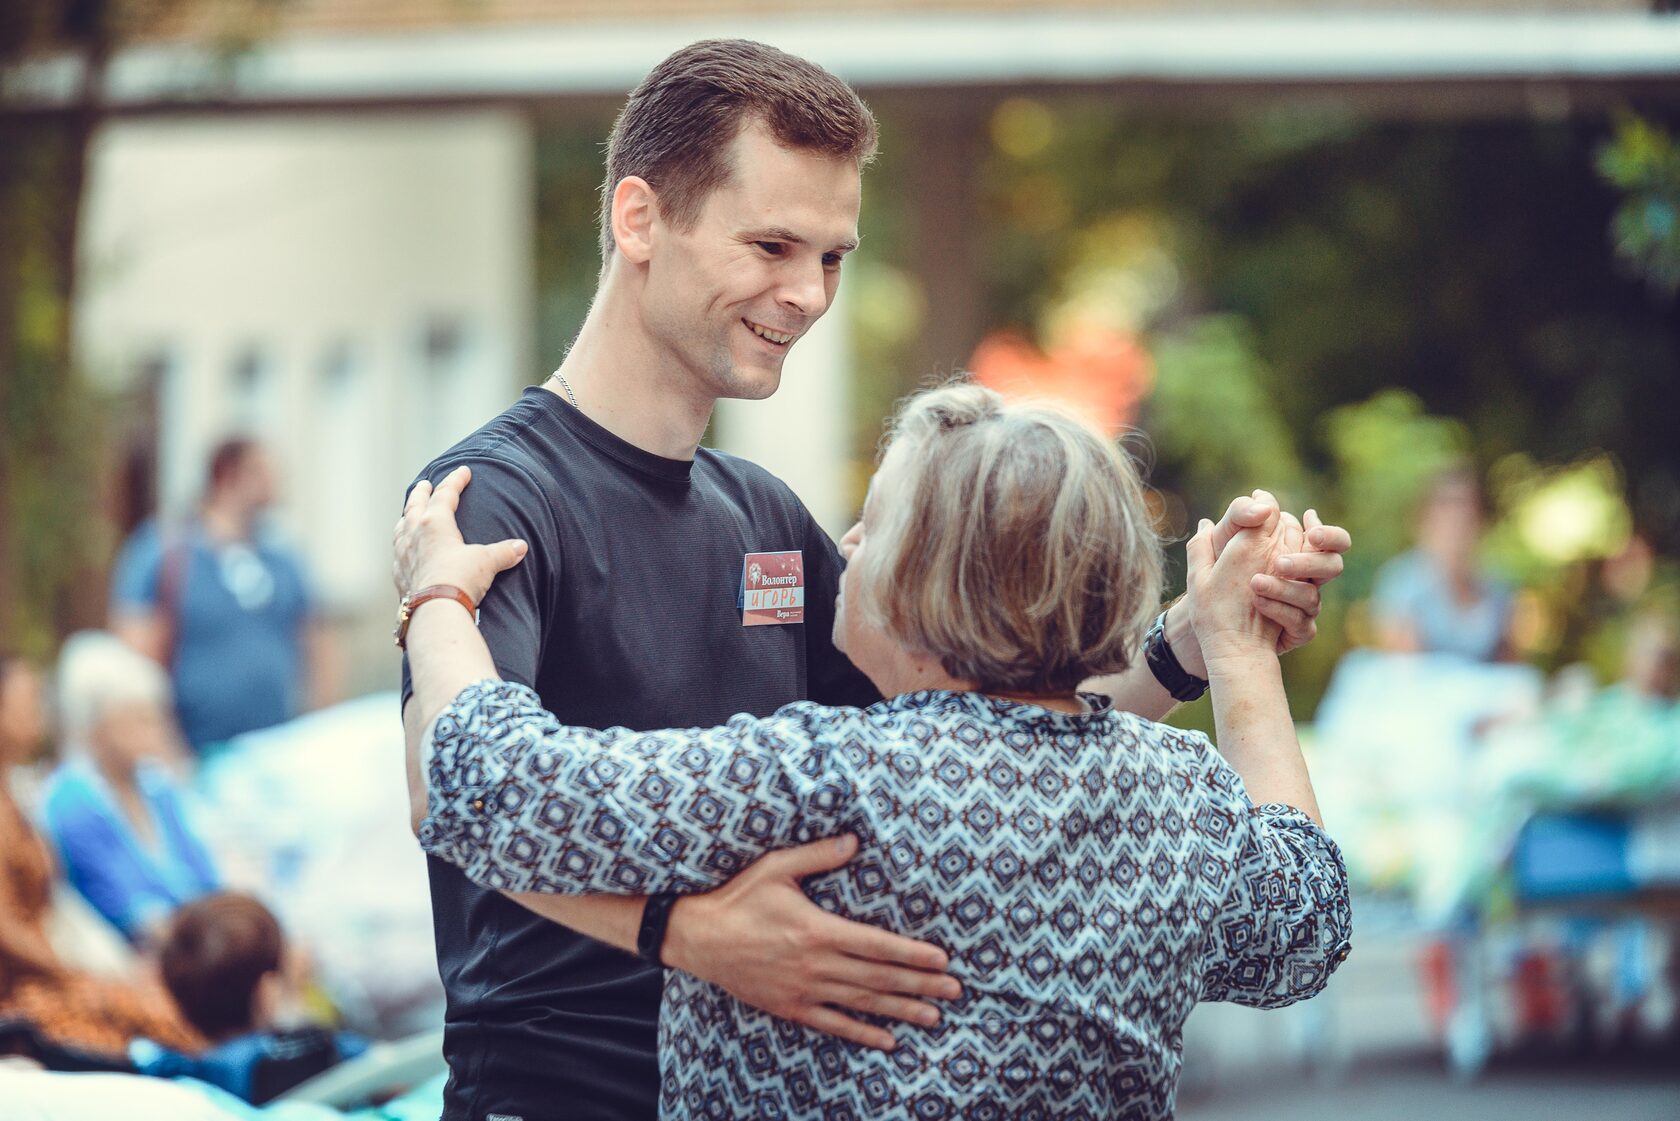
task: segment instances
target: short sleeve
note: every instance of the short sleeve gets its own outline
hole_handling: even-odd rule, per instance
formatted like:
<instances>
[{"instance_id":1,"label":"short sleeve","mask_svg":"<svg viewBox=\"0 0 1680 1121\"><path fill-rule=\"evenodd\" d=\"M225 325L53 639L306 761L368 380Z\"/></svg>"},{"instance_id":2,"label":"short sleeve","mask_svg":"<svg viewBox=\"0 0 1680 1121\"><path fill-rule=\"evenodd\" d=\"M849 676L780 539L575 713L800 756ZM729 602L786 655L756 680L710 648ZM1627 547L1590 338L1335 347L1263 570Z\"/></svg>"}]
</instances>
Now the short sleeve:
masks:
<instances>
[{"instance_id":1,"label":"short sleeve","mask_svg":"<svg viewBox=\"0 0 1680 1121\"><path fill-rule=\"evenodd\" d=\"M113 617L151 609L157 605L159 578L163 554L161 533L156 521L148 521L134 531L119 551L113 566L111 581L110 612Z\"/></svg>"},{"instance_id":2,"label":"short sleeve","mask_svg":"<svg viewBox=\"0 0 1680 1121\"><path fill-rule=\"evenodd\" d=\"M462 495L456 517L464 540L471 544L484 544L511 538L524 539L530 547L523 562L498 575L480 606L479 628L501 677L534 687L541 662L544 625L561 571L561 540L549 505L553 500L524 468L494 458L445 459L430 466L422 476L435 484L464 463L472 468L472 479ZM412 694L412 680L406 654L402 666L402 698L405 705Z\"/></svg>"},{"instance_id":3,"label":"short sleeve","mask_svg":"<svg viewBox=\"0 0 1680 1121\"><path fill-rule=\"evenodd\" d=\"M805 510L806 605L806 636L809 698L821 704L837 706L867 707L882 699L874 684L835 646L833 636L836 604L844 562L834 542Z\"/></svg>"},{"instance_id":4,"label":"short sleeve","mask_svg":"<svg viewBox=\"0 0 1680 1121\"><path fill-rule=\"evenodd\" d=\"M1242 795L1246 811L1237 813L1232 879L1227 897L1215 917L1204 957L1202 999L1265 1008L1281 1007L1317 994L1350 951L1351 917L1347 876L1341 852L1325 831L1299 810L1282 804L1250 805ZM1241 790L1234 772L1229 772L1229 781Z\"/></svg>"}]
</instances>

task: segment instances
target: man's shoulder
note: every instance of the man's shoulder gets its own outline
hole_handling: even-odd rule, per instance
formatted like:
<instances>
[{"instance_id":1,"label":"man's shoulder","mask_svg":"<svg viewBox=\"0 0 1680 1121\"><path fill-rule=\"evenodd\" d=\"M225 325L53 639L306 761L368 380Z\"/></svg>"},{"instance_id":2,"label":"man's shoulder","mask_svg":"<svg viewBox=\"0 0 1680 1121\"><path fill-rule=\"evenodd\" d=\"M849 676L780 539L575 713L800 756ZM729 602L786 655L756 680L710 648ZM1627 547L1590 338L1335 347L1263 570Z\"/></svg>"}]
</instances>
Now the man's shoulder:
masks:
<instances>
[{"instance_id":1,"label":"man's shoulder","mask_svg":"<svg viewBox=\"0 0 1680 1121\"><path fill-rule=\"evenodd\" d=\"M467 494L480 506L485 500L543 498L552 492L554 484L566 471L562 449L548 434L534 429L532 410L525 397L427 463L409 484L425 479L435 484L457 467L467 466L473 469L473 481Z\"/></svg>"}]
</instances>

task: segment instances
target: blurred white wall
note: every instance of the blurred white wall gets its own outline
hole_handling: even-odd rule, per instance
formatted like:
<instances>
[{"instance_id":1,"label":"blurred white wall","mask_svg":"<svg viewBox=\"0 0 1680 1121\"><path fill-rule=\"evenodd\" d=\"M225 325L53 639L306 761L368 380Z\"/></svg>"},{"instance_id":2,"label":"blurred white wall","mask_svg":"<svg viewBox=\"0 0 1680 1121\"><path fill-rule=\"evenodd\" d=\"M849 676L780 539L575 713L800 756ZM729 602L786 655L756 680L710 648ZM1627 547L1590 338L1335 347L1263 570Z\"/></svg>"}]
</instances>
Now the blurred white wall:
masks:
<instances>
[{"instance_id":1,"label":"blurred white wall","mask_svg":"<svg viewBox=\"0 0 1680 1121\"><path fill-rule=\"evenodd\" d=\"M389 535L405 483L427 460L502 408L535 376L531 348L533 184L531 126L519 112L472 111L417 114L255 115L124 121L106 127L94 149L88 202L79 343L83 364L113 389L147 376L159 376L159 492L165 512L187 510L199 489L207 450L222 436L237 431L261 437L277 457L283 492L277 518L306 554L328 606L347 624L354 654L389 627Z\"/></svg>"}]
</instances>

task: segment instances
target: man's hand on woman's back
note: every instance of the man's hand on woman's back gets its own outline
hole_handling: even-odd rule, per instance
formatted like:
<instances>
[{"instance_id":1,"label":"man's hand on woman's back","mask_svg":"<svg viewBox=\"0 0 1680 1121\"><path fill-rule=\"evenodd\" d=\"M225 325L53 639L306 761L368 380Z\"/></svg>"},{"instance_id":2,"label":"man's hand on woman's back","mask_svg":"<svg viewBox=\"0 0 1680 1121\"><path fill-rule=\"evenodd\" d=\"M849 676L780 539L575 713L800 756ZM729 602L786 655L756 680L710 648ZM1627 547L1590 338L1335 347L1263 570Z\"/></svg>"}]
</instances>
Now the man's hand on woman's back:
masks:
<instances>
[{"instance_id":1,"label":"man's hand on woman's back","mask_svg":"<svg viewBox=\"0 0 1680 1121\"><path fill-rule=\"evenodd\" d=\"M895 1046L892 1033L847 1014L859 1012L931 1027L941 1015L932 1000L958 998L961 985L946 973L950 960L942 949L830 914L813 903L799 886L803 878L842 867L856 853L856 838L844 835L765 855L722 887L707 893L685 896L673 909L663 949L665 964L717 985L744 1003L827 1034L888 1051Z\"/></svg>"}]
</instances>

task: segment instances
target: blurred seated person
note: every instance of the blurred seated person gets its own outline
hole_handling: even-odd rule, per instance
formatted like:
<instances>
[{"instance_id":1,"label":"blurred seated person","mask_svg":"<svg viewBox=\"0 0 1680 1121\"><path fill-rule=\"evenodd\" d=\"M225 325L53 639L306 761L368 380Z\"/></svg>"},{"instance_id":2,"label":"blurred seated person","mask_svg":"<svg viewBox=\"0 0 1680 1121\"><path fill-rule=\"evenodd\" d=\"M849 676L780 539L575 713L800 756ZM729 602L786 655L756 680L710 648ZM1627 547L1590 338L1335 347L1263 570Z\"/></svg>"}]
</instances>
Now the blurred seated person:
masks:
<instances>
[{"instance_id":1,"label":"blurred seated person","mask_svg":"<svg viewBox=\"0 0 1680 1121\"><path fill-rule=\"evenodd\" d=\"M1451 468L1437 476L1424 495L1416 517L1416 547L1388 562L1379 572L1372 597L1380 647L1396 652L1447 653L1485 663L1510 658L1509 632L1513 602L1510 588L1480 570L1477 554L1484 528L1483 500L1475 475L1466 468Z\"/></svg>"},{"instance_id":2,"label":"blurred seated person","mask_svg":"<svg viewBox=\"0 0 1680 1121\"><path fill-rule=\"evenodd\" d=\"M183 906L173 917L159 953L164 982L188 1021L211 1043L207 1050L195 1056L138 1042L130 1051L141 1073L164 1077L189 1076L221 1088L253 1104L262 1104L345 1060L363 1054L369 1044L363 1037L297 1021L303 986L297 956L288 951L277 919L262 903L248 895L228 892L209 895Z\"/></svg>"},{"instance_id":3,"label":"blurred seated person","mask_svg":"<svg viewBox=\"0 0 1680 1121\"><path fill-rule=\"evenodd\" d=\"M1649 612L1638 617L1629 631L1621 688L1655 706L1668 707L1680 697L1680 629L1671 613Z\"/></svg>"},{"instance_id":4,"label":"blurred seated person","mask_svg":"<svg viewBox=\"0 0 1680 1121\"><path fill-rule=\"evenodd\" d=\"M62 959L47 934L52 898L53 866L50 852L10 794L10 771L39 750L47 735L42 713L40 676L29 663L0 655L0 1022L28 1025L30 1039L47 1043L53 1052L69 1051L120 1057L130 1040L142 1035L188 1050L198 1045L197 1034L183 1022L167 994L153 982L126 983L78 972Z\"/></svg>"},{"instance_id":5,"label":"blurred seated person","mask_svg":"<svg viewBox=\"0 0 1680 1121\"><path fill-rule=\"evenodd\" d=\"M44 800L45 825L64 862L67 878L95 909L133 945L148 946L177 906L218 888L219 879L208 852L186 816L172 775L162 762L177 750L168 679L158 665L106 633L82 632L67 640L59 662L58 686L65 747L62 762L47 784Z\"/></svg>"},{"instance_id":6,"label":"blurred seated person","mask_svg":"<svg viewBox=\"0 0 1680 1121\"><path fill-rule=\"evenodd\" d=\"M112 576L111 629L136 649L166 667L173 681L175 710L184 737L194 752L201 753L242 733L273 726L335 699L337 673L325 630L316 613L302 558L270 528L265 515L276 497L275 470L261 444L237 436L221 442L211 454L204 497L196 515L174 522L154 518L140 527L122 547Z\"/></svg>"}]
</instances>

